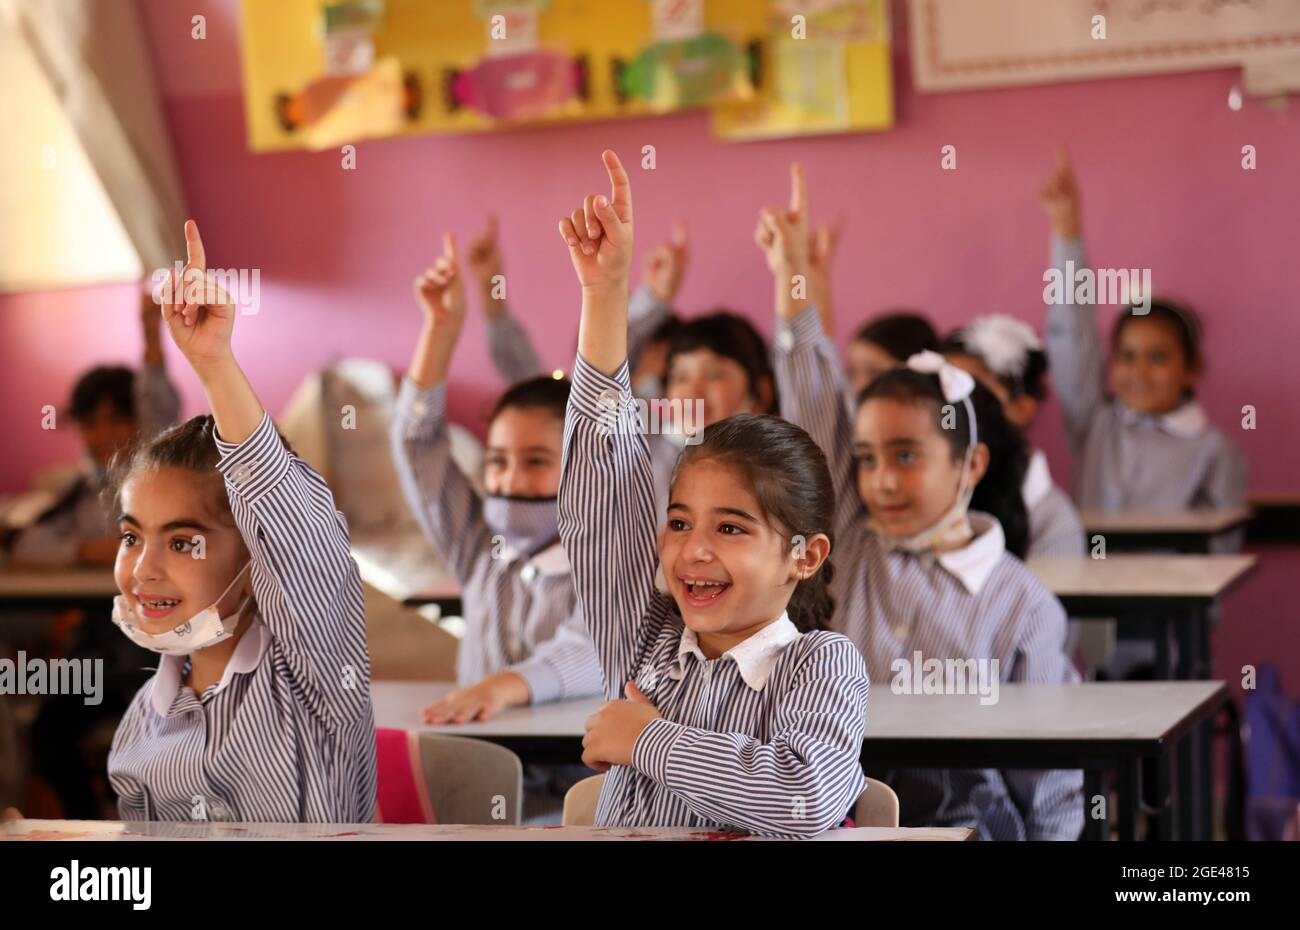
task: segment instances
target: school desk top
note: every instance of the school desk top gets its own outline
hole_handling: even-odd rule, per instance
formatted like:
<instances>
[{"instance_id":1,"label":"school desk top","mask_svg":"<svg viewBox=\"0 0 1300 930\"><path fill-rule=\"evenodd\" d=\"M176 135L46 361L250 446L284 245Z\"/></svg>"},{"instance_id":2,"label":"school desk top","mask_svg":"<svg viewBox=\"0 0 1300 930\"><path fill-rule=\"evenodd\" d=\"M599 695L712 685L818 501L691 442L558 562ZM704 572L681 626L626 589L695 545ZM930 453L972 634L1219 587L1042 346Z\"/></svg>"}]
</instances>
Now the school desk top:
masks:
<instances>
[{"instance_id":1,"label":"school desk top","mask_svg":"<svg viewBox=\"0 0 1300 930\"><path fill-rule=\"evenodd\" d=\"M183 840L458 841L761 841L769 838L687 827L583 827L484 825L353 824L269 824L247 823L21 820L0 826L0 840L76 840L80 841ZM810 841L966 841L974 838L974 830L959 828L875 828L832 829Z\"/></svg>"},{"instance_id":2,"label":"school desk top","mask_svg":"<svg viewBox=\"0 0 1300 930\"><path fill-rule=\"evenodd\" d=\"M0 569L0 606L8 606L9 602L31 603L105 599L110 600L119 593L111 568L65 568L57 569L11 568Z\"/></svg>"},{"instance_id":3,"label":"school desk top","mask_svg":"<svg viewBox=\"0 0 1300 930\"><path fill-rule=\"evenodd\" d=\"M991 765L997 767L1015 764L1056 766L1055 760L1073 760L1076 766L1091 758L1150 755L1164 752L1193 725L1217 711L1227 698L1226 685L1217 681L1083 683L1072 685L1000 684L995 704L982 703L979 695L903 695L892 693L889 682L873 683L868 702L864 759L870 760L877 751L893 765ZM537 706L508 708L489 721L454 725L424 725L419 711L455 687L449 682L374 681L372 687L376 726L489 739L537 758L568 752L570 759L578 757L586 720L604 701L593 698Z\"/></svg>"},{"instance_id":4,"label":"school desk top","mask_svg":"<svg viewBox=\"0 0 1300 930\"><path fill-rule=\"evenodd\" d=\"M1216 534L1236 528L1249 520L1252 514L1250 507L1241 506L1221 509L1199 508L1166 511L1102 510L1085 509L1080 514L1082 522L1089 532L1124 534Z\"/></svg>"},{"instance_id":5,"label":"school desk top","mask_svg":"<svg viewBox=\"0 0 1300 930\"><path fill-rule=\"evenodd\" d=\"M438 558L425 538L418 532L359 533L352 536L352 553L364 581L396 600L408 605L433 603L445 608L455 607L457 613L461 590L454 577Z\"/></svg>"},{"instance_id":6,"label":"school desk top","mask_svg":"<svg viewBox=\"0 0 1300 930\"><path fill-rule=\"evenodd\" d=\"M1259 560L1253 555L1114 554L1097 560L1087 556L1038 558L1029 560L1028 566L1043 583L1062 600L1088 598L1128 598L1159 599L1176 602L1210 601L1221 596L1253 570Z\"/></svg>"}]
</instances>

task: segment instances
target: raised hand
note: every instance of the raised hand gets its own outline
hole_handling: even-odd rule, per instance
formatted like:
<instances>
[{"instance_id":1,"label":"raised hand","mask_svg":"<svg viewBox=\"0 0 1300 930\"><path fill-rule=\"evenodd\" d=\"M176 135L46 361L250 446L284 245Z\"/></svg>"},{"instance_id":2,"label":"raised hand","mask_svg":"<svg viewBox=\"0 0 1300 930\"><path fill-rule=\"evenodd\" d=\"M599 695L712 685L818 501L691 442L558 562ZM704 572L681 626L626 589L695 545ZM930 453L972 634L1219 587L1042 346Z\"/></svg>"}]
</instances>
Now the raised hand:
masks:
<instances>
[{"instance_id":1,"label":"raised hand","mask_svg":"<svg viewBox=\"0 0 1300 930\"><path fill-rule=\"evenodd\" d=\"M423 309L427 319L437 328L453 327L458 331L465 315L465 293L454 240L451 234L445 233L443 237L443 252L432 265L415 279L413 287L417 301Z\"/></svg>"},{"instance_id":2,"label":"raised hand","mask_svg":"<svg viewBox=\"0 0 1300 930\"><path fill-rule=\"evenodd\" d=\"M601 156L611 184L611 196L589 194L579 208L559 222L559 231L568 246L572 264L584 291L626 292L631 265L633 212L629 177L615 153L606 149Z\"/></svg>"},{"instance_id":3,"label":"raised hand","mask_svg":"<svg viewBox=\"0 0 1300 930\"><path fill-rule=\"evenodd\" d=\"M675 298L681 283L689 256L687 231L684 221L674 221L670 242L656 245L647 256L643 277L644 283L661 303L671 304Z\"/></svg>"},{"instance_id":4,"label":"raised hand","mask_svg":"<svg viewBox=\"0 0 1300 930\"><path fill-rule=\"evenodd\" d=\"M1080 196L1069 153L1063 144L1056 148L1056 164L1052 172L1040 188L1040 200L1051 221L1054 234L1063 239L1073 239L1078 237L1081 231L1081 213Z\"/></svg>"},{"instance_id":5,"label":"raised hand","mask_svg":"<svg viewBox=\"0 0 1300 930\"><path fill-rule=\"evenodd\" d=\"M196 223L189 219L185 225L187 261L179 280L173 271L160 290L162 315L174 343L197 372L232 359L231 340L236 312L234 302L207 272L204 246Z\"/></svg>"},{"instance_id":6,"label":"raised hand","mask_svg":"<svg viewBox=\"0 0 1300 930\"><path fill-rule=\"evenodd\" d=\"M830 270L832 262L843 228L842 218L833 225L823 224L811 232L809 239L809 266L808 277L811 296L819 308L824 330L828 336L833 336L833 317L831 303Z\"/></svg>"},{"instance_id":7,"label":"raised hand","mask_svg":"<svg viewBox=\"0 0 1300 930\"><path fill-rule=\"evenodd\" d=\"M466 262L471 272L482 288L488 291L493 285L492 278L502 273L503 261L498 242L498 226L496 216L490 216L485 231L471 241L466 256Z\"/></svg>"},{"instance_id":8,"label":"raised hand","mask_svg":"<svg viewBox=\"0 0 1300 930\"><path fill-rule=\"evenodd\" d=\"M755 242L764 253L769 269L774 275L784 278L807 273L809 262L809 238L808 205L805 178L800 164L792 162L790 200L788 208L768 207L761 210L755 233Z\"/></svg>"}]
</instances>

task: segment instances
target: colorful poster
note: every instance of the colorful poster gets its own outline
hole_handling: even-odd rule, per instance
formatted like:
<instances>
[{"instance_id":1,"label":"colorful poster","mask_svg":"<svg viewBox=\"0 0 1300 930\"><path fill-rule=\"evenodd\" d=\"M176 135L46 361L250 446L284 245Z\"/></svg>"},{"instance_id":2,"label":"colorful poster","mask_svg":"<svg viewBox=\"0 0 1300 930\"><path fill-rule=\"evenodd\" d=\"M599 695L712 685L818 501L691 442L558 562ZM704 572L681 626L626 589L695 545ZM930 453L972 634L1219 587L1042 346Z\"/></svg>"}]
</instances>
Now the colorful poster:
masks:
<instances>
[{"instance_id":1,"label":"colorful poster","mask_svg":"<svg viewBox=\"0 0 1300 930\"><path fill-rule=\"evenodd\" d=\"M765 29L759 93L751 103L715 107L712 127L718 137L737 141L810 134L887 129L894 123L892 64L887 0L778 0L769 4L764 16Z\"/></svg>"},{"instance_id":2,"label":"colorful poster","mask_svg":"<svg viewBox=\"0 0 1300 930\"><path fill-rule=\"evenodd\" d=\"M738 9L764 10L763 0L303 0L241 0L245 102L250 145L255 150L331 147L368 138L431 132L459 132L650 114L753 98L762 18L734 15Z\"/></svg>"}]
</instances>

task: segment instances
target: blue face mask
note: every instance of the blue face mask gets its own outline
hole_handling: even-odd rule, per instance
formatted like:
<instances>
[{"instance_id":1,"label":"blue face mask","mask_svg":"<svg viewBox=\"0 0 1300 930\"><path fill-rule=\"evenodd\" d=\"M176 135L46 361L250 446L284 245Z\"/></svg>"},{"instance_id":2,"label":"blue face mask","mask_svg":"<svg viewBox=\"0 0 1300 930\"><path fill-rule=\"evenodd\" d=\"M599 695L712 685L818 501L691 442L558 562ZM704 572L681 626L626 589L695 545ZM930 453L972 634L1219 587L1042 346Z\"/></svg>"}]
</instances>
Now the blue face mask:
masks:
<instances>
[{"instance_id":1,"label":"blue face mask","mask_svg":"<svg viewBox=\"0 0 1300 930\"><path fill-rule=\"evenodd\" d=\"M558 539L558 497L540 498L523 498L504 495L487 495L483 501L483 517L491 532L504 538L507 545L521 555L530 556Z\"/></svg>"}]
</instances>

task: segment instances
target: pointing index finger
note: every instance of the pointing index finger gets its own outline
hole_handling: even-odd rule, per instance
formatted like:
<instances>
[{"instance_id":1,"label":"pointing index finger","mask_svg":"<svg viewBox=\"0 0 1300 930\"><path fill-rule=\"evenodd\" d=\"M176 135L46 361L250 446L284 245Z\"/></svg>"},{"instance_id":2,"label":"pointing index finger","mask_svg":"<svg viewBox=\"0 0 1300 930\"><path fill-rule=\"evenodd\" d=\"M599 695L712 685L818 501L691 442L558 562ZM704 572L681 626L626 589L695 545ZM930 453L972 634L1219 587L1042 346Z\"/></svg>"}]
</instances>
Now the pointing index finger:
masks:
<instances>
[{"instance_id":1,"label":"pointing index finger","mask_svg":"<svg viewBox=\"0 0 1300 930\"><path fill-rule=\"evenodd\" d=\"M184 229L186 242L187 260L188 266L206 270L206 261L203 243L196 223L192 219L186 221Z\"/></svg>"},{"instance_id":2,"label":"pointing index finger","mask_svg":"<svg viewBox=\"0 0 1300 930\"><path fill-rule=\"evenodd\" d=\"M612 150L605 150L602 154L602 159L607 171L611 184L612 191L611 202L619 216L626 221L630 219L632 204L630 181L627 174L618 157Z\"/></svg>"},{"instance_id":3,"label":"pointing index finger","mask_svg":"<svg viewBox=\"0 0 1300 930\"><path fill-rule=\"evenodd\" d=\"M800 163L793 162L790 169L791 185L790 212L800 215L805 213L807 206L807 194L803 169Z\"/></svg>"}]
</instances>

